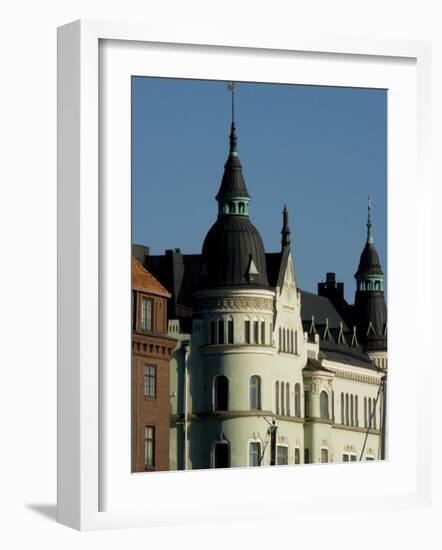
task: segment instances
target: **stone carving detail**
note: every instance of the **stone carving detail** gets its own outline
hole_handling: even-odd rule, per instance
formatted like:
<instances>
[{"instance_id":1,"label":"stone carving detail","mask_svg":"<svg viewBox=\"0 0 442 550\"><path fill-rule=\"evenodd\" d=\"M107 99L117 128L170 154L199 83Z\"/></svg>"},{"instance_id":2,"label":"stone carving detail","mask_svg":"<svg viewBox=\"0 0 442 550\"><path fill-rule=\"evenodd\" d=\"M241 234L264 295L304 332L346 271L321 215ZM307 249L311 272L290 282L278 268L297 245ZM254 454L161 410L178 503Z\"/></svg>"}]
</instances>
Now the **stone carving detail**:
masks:
<instances>
[{"instance_id":1,"label":"stone carving detail","mask_svg":"<svg viewBox=\"0 0 442 550\"><path fill-rule=\"evenodd\" d=\"M249 310L271 310L273 306L273 299L256 297L232 296L228 297L207 298L201 301L198 309L206 309Z\"/></svg>"}]
</instances>

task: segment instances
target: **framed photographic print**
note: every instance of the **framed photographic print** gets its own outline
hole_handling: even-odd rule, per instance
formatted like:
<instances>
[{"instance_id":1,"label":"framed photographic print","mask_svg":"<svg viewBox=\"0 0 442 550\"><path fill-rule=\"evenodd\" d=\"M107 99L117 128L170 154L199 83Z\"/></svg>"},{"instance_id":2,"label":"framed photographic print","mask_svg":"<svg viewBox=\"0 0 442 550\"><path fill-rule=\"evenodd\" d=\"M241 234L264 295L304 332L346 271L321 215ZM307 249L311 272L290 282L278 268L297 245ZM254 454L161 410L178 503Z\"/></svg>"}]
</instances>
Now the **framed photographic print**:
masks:
<instances>
[{"instance_id":1,"label":"framed photographic print","mask_svg":"<svg viewBox=\"0 0 442 550\"><path fill-rule=\"evenodd\" d=\"M261 44L236 41L213 45L148 35L142 27L115 23L76 22L59 29L59 521L79 530L254 518L309 513L309 502L320 515L339 503L340 514L358 504L363 510L425 505L430 484L419 449L429 436L424 426L426 404L412 371L407 333L411 319L418 317L430 295L424 288L426 257L411 263L409 249L416 250L425 236L426 182L418 152L426 143L425 107L428 45L421 43L296 38L290 43ZM425 357L425 339L415 340L416 353ZM401 303L406 293L406 316Z\"/></svg>"}]
</instances>

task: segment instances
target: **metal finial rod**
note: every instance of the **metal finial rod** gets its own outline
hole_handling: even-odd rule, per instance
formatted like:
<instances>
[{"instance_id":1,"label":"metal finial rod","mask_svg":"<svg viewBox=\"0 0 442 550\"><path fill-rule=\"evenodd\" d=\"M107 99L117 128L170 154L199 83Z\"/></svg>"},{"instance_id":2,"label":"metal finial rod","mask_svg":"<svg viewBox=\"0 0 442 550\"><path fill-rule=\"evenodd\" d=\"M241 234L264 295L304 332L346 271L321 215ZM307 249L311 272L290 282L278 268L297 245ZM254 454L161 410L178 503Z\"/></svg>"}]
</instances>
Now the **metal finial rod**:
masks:
<instances>
[{"instance_id":1,"label":"metal finial rod","mask_svg":"<svg viewBox=\"0 0 442 550\"><path fill-rule=\"evenodd\" d=\"M367 243L372 245L374 242L372 227L371 216L371 200L369 196L368 198L368 207L367 228Z\"/></svg>"},{"instance_id":2,"label":"metal finial rod","mask_svg":"<svg viewBox=\"0 0 442 550\"><path fill-rule=\"evenodd\" d=\"M228 91L232 92L231 93L231 110L232 124L234 124L235 120L235 113L234 106L235 108L234 101L235 88L235 84L233 81L228 84Z\"/></svg>"}]
</instances>

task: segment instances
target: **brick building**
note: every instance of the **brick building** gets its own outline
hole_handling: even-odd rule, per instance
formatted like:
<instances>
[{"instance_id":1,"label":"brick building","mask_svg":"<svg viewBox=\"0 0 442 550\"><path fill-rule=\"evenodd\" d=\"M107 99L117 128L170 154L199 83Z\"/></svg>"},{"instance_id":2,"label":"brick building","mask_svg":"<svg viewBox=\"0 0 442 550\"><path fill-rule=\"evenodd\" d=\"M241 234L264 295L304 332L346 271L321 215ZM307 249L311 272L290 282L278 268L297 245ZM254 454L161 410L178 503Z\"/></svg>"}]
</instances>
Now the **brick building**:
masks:
<instances>
[{"instance_id":1,"label":"brick building","mask_svg":"<svg viewBox=\"0 0 442 550\"><path fill-rule=\"evenodd\" d=\"M177 341L167 336L167 301L171 295L136 259L132 257L132 317L133 321L132 332L132 472L169 470L170 384L170 360Z\"/></svg>"}]
</instances>

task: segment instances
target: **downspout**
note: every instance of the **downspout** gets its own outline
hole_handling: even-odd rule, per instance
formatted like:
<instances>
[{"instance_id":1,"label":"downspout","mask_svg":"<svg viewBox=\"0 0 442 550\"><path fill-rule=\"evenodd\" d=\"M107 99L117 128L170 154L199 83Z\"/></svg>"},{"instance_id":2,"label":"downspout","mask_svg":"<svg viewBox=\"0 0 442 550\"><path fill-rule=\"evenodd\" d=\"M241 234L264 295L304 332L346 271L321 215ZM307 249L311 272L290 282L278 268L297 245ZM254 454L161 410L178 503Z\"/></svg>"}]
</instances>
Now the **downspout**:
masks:
<instances>
[{"instance_id":1,"label":"downspout","mask_svg":"<svg viewBox=\"0 0 442 550\"><path fill-rule=\"evenodd\" d=\"M386 447L387 449L386 433L387 419L386 421L387 413L387 373L385 372L383 379L382 414L382 425L381 430L382 428L381 441L381 461L386 459L387 452Z\"/></svg>"},{"instance_id":2,"label":"downspout","mask_svg":"<svg viewBox=\"0 0 442 550\"><path fill-rule=\"evenodd\" d=\"M188 468L188 358L190 354L190 350L189 341L184 341L182 345L183 345L184 358L184 419L184 469L187 470Z\"/></svg>"}]
</instances>

